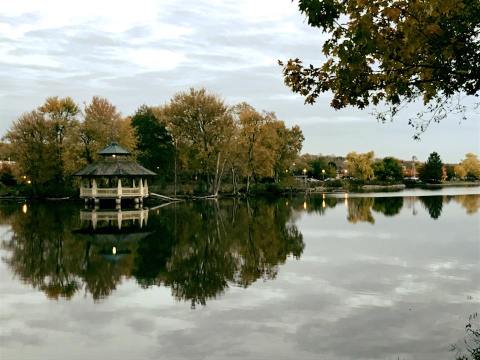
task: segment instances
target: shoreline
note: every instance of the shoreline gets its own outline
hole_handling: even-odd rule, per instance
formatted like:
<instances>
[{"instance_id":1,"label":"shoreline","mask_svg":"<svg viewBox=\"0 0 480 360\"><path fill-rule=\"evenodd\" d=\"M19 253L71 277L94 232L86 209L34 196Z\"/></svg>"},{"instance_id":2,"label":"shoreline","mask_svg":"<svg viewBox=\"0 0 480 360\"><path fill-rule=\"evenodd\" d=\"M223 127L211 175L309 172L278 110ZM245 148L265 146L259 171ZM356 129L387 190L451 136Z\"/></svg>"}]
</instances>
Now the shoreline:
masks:
<instances>
[{"instance_id":1,"label":"shoreline","mask_svg":"<svg viewBox=\"0 0 480 360\"><path fill-rule=\"evenodd\" d=\"M360 185L356 187L349 188L345 187L325 187L321 186L312 188L306 188L302 187L281 189L277 192L261 191L249 194L243 193L234 194L226 193L221 193L216 197L208 195L204 196L192 195L185 195L177 194L179 200L187 201L188 200L199 200L205 198L215 199L228 198L282 197L286 195L299 194L333 194L337 193L364 194L379 192L386 192L399 193L405 190L414 189L420 189L431 190L447 188L476 187L480 187L480 181L478 182L460 182L433 184L400 184L378 185ZM61 197L57 198L53 197L36 198L32 197L16 195L10 196L0 196L0 202L9 202L13 201L22 202L28 201L51 202L55 202L59 203L66 202L79 202L84 200L77 196L69 197ZM160 203L166 202L150 196L148 201ZM168 197L170 194L161 194Z\"/></svg>"}]
</instances>

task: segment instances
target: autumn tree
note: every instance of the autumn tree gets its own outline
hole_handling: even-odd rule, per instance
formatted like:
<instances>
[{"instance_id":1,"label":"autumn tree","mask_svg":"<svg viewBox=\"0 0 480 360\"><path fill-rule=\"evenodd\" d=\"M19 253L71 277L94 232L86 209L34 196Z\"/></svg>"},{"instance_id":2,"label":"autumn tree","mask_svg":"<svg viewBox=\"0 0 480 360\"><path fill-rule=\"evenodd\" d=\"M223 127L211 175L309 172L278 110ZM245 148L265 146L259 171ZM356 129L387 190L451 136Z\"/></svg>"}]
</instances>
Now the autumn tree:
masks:
<instances>
[{"instance_id":1,"label":"autumn tree","mask_svg":"<svg viewBox=\"0 0 480 360\"><path fill-rule=\"evenodd\" d=\"M351 152L347 154L346 158L347 164L348 174L360 180L370 180L374 177L373 166L374 153L375 152L371 151L366 153L361 153Z\"/></svg>"},{"instance_id":2,"label":"autumn tree","mask_svg":"<svg viewBox=\"0 0 480 360\"><path fill-rule=\"evenodd\" d=\"M40 191L47 183L52 182L55 177L57 169L56 160L58 160L56 149L54 145L54 134L49 123L41 112L35 110L31 112L23 114L19 119L14 122L6 135L6 139L10 142L16 153L16 170L18 178L27 180L31 183L34 195L40 194Z\"/></svg>"},{"instance_id":3,"label":"autumn tree","mask_svg":"<svg viewBox=\"0 0 480 360\"><path fill-rule=\"evenodd\" d=\"M467 153L464 160L463 160L453 169L459 178L463 178L468 177L474 179L480 179L480 161L477 155L472 153Z\"/></svg>"},{"instance_id":4,"label":"autumn tree","mask_svg":"<svg viewBox=\"0 0 480 360\"><path fill-rule=\"evenodd\" d=\"M64 98L54 97L50 97L45 100L44 104L37 109L45 118L52 132L52 144L56 158L53 164L55 168L54 180L58 183L63 183L65 180L65 166L70 161L69 152L73 149L69 146L76 141L75 136L75 129L78 125L77 115L81 112L79 108L72 98L68 97Z\"/></svg>"},{"instance_id":5,"label":"autumn tree","mask_svg":"<svg viewBox=\"0 0 480 360\"><path fill-rule=\"evenodd\" d=\"M255 179L259 176L272 176L274 159L271 152L268 149L268 140L266 137L265 125L270 119L257 111L250 105L245 103L241 103L234 108L237 115L237 125L239 129L239 148L240 156L243 160L245 165L243 171L247 181L247 193L249 190L251 179Z\"/></svg>"},{"instance_id":6,"label":"autumn tree","mask_svg":"<svg viewBox=\"0 0 480 360\"><path fill-rule=\"evenodd\" d=\"M238 140L239 144L240 158L243 158L245 166L243 170L247 183L247 193L252 179L256 181L261 178L272 178L277 182L294 161L301 149L304 138L302 131L297 125L289 129L282 120L279 120L273 112L259 112L250 105L243 103L236 106L234 109L237 119L236 123L239 129Z\"/></svg>"},{"instance_id":7,"label":"autumn tree","mask_svg":"<svg viewBox=\"0 0 480 360\"><path fill-rule=\"evenodd\" d=\"M422 181L436 183L441 182L443 175L443 164L440 157L438 153L432 152L424 165L420 170L419 176Z\"/></svg>"},{"instance_id":8,"label":"autumn tree","mask_svg":"<svg viewBox=\"0 0 480 360\"><path fill-rule=\"evenodd\" d=\"M276 136L277 143L275 147L274 166L274 176L277 183L280 177L280 176L284 174L285 169L288 169L290 165L298 155L302 148L304 137L300 128L297 124L291 128L287 128L284 122L280 120L277 120L272 123L275 129L277 137Z\"/></svg>"},{"instance_id":9,"label":"autumn tree","mask_svg":"<svg viewBox=\"0 0 480 360\"><path fill-rule=\"evenodd\" d=\"M451 111L464 109L458 102L461 95L477 95L480 88L480 59L479 24L480 2L476 0L440 0L418 1L395 0L391 1L381 0L368 1L364 0L300 0L298 4L300 11L305 15L310 26L318 28L328 36L322 49L325 60L318 66L305 66L299 58L291 59L286 63L281 62L285 83L295 92L304 96L306 103L312 104L323 92L334 93L330 105L337 110L351 105L362 109L370 105L384 104L390 108L388 114L394 116L405 103L421 100L431 115L427 119L420 114L410 123L416 127L416 137L427 128L431 121L440 121ZM384 114L378 113L380 119L385 120Z\"/></svg>"},{"instance_id":10,"label":"autumn tree","mask_svg":"<svg viewBox=\"0 0 480 360\"><path fill-rule=\"evenodd\" d=\"M98 150L114 140L130 151L134 150L136 143L135 136L129 118L123 118L114 105L110 103L107 99L95 96L90 103L86 104L84 110L84 120L80 126L78 135L80 140L82 151L82 158L86 163L90 163L96 160Z\"/></svg>"},{"instance_id":11,"label":"autumn tree","mask_svg":"<svg viewBox=\"0 0 480 360\"><path fill-rule=\"evenodd\" d=\"M228 146L233 133L234 125L232 114L228 106L217 96L209 93L204 89L196 90L192 88L188 91L177 93L165 108L165 121L178 150L182 156L189 170L198 173L201 180L205 185L204 190L209 191L213 194L217 194L223 177L227 158Z\"/></svg>"}]
</instances>

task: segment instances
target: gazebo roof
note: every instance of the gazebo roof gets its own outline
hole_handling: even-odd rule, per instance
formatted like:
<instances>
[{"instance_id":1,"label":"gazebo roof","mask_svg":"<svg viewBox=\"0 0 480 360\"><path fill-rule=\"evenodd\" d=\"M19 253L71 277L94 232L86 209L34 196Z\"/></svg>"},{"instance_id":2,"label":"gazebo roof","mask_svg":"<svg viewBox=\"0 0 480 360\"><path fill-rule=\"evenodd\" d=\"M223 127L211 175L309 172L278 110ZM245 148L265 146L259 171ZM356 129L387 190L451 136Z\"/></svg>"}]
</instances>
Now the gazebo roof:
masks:
<instances>
[{"instance_id":1,"label":"gazebo roof","mask_svg":"<svg viewBox=\"0 0 480 360\"><path fill-rule=\"evenodd\" d=\"M107 146L103 149L98 152L98 154L103 156L118 155L125 155L123 156L131 155L129 154L131 153L122 147L116 142L112 142Z\"/></svg>"},{"instance_id":2,"label":"gazebo roof","mask_svg":"<svg viewBox=\"0 0 480 360\"><path fill-rule=\"evenodd\" d=\"M157 174L147 169L128 157L129 152L116 143L112 143L98 153L104 157L96 162L88 165L81 170L76 172L73 176L90 177L113 176L123 177L121 176L153 176ZM124 155L122 156L117 156L118 155Z\"/></svg>"},{"instance_id":3,"label":"gazebo roof","mask_svg":"<svg viewBox=\"0 0 480 360\"><path fill-rule=\"evenodd\" d=\"M74 174L76 176L92 177L99 176L151 176L157 175L156 174L130 159L120 159L108 159L99 161L88 165L83 169L79 171Z\"/></svg>"}]
</instances>

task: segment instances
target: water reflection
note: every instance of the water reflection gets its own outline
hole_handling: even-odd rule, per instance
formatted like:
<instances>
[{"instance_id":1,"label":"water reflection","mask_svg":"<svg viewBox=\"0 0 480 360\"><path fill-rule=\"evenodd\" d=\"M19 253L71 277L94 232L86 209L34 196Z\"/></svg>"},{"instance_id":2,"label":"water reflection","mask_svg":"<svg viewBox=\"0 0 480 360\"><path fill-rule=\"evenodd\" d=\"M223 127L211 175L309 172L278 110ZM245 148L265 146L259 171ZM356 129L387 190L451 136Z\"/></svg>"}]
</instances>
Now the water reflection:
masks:
<instances>
[{"instance_id":1,"label":"water reflection","mask_svg":"<svg viewBox=\"0 0 480 360\"><path fill-rule=\"evenodd\" d=\"M288 222L293 209L260 201L240 202L236 201L194 203L162 209L157 216L155 212L149 217L147 209L127 211L80 211L80 217L75 205L58 208L42 205L30 206L28 213L14 213L9 215L9 222L12 228L12 237L3 242L3 248L9 251L9 256L4 260L21 280L44 292L52 299L69 298L82 289L96 300L104 298L112 293L124 278L134 278L142 287L157 286L169 286L175 299L189 301L193 307L219 295L230 285L247 287L260 278L274 279L279 267L290 255L299 258L304 248L302 236L294 224Z\"/></svg>"},{"instance_id":2,"label":"water reflection","mask_svg":"<svg viewBox=\"0 0 480 360\"><path fill-rule=\"evenodd\" d=\"M465 327L465 338L455 344L451 344L451 351L456 353L455 360L480 360L480 321L479 314L476 312L469 316L468 321Z\"/></svg>"},{"instance_id":3,"label":"water reflection","mask_svg":"<svg viewBox=\"0 0 480 360\"><path fill-rule=\"evenodd\" d=\"M296 358L313 360L323 356L332 359L474 359L476 325L465 328L465 316L478 310L478 222L479 196L442 196L442 211L433 211L435 202L418 197L362 197L326 194L315 197L293 197L276 202L223 200L218 202L184 203L153 210L84 213L74 204L27 204L27 211L23 213L23 203L0 207L0 221L3 225L1 274L2 312L1 352L4 358L58 358L62 353L75 354L79 358L89 357L92 348L99 357L131 358L220 359ZM198 311L189 311L189 306L197 307ZM205 302L209 308L199 310ZM286 259L300 257L300 261Z\"/></svg>"},{"instance_id":4,"label":"water reflection","mask_svg":"<svg viewBox=\"0 0 480 360\"><path fill-rule=\"evenodd\" d=\"M430 196L428 197L421 197L420 200L425 208L427 209L429 214L432 219L438 219L440 216L442 212L443 205L444 199L442 196ZM446 201L448 201L448 198L445 198Z\"/></svg>"},{"instance_id":5,"label":"water reflection","mask_svg":"<svg viewBox=\"0 0 480 360\"><path fill-rule=\"evenodd\" d=\"M192 307L202 304L224 292L230 285L248 287L259 279L269 280L275 278L281 266L289 256L299 258L304 250L303 236L295 224L296 217L303 212L323 215L338 207L346 207L346 219L351 223L375 223L374 212L389 217L398 216L404 205L404 197L336 197L323 195L309 198L293 198L276 202L257 200L240 201L233 200L187 203L169 206L155 211L144 209L124 211L80 211L76 205L48 206L39 204L17 207L1 207L0 219L11 226L11 237L3 241L2 247L9 252L4 259L14 274L24 282L42 291L51 299L69 299L82 290L96 301L109 296L124 279L133 278L141 287L164 286L171 288L172 294L176 299L190 302ZM460 204L468 214L475 214L480 208L480 195L408 197L406 202L416 215L415 204L420 202L433 220L442 216L443 203L453 200Z\"/></svg>"},{"instance_id":6,"label":"water reflection","mask_svg":"<svg viewBox=\"0 0 480 360\"><path fill-rule=\"evenodd\" d=\"M347 221L354 224L363 222L375 224L375 217L372 212L380 213L387 217L392 217L399 214L406 203L408 208L412 209L412 215L418 215L418 202L426 210L430 218L435 220L441 217L444 202L445 204L453 200L461 205L469 215L475 214L480 208L480 195L431 196L385 197L365 197L367 196L356 197L348 196L346 193L343 197L333 196L312 197L307 200L301 200L301 207L295 199L286 203L292 205L298 210L303 210L308 212L322 215L334 208L338 206L343 206L347 208Z\"/></svg>"}]
</instances>

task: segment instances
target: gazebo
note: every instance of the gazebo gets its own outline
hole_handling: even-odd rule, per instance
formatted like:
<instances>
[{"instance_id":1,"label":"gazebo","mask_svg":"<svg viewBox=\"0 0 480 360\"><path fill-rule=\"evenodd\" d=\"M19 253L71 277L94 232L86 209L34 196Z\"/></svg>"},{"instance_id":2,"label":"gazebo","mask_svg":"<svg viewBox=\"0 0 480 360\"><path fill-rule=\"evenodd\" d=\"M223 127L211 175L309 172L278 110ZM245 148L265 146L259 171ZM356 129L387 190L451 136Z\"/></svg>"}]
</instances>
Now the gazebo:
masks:
<instances>
[{"instance_id":1,"label":"gazebo","mask_svg":"<svg viewBox=\"0 0 480 360\"><path fill-rule=\"evenodd\" d=\"M114 199L119 207L123 198L127 198L134 199L135 203L142 203L144 198L148 197L149 193L147 179L157 174L145 168L130 158L130 153L116 142L113 142L97 153L101 156L99 161L90 164L73 175L81 177L80 193L80 197L85 199L87 204L92 199L95 205L99 204L100 199Z\"/></svg>"}]
</instances>

